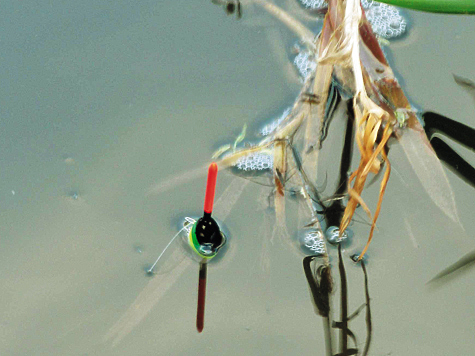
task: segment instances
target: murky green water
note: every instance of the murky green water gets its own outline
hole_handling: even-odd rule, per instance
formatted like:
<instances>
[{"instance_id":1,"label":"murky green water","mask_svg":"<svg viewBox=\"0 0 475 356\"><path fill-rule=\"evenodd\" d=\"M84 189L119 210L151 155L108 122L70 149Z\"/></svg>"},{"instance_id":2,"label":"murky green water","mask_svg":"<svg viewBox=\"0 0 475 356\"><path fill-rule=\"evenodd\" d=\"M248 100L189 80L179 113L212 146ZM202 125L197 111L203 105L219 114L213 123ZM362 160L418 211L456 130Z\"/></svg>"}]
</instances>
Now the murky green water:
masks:
<instances>
[{"instance_id":1,"label":"murky green water","mask_svg":"<svg viewBox=\"0 0 475 356\"><path fill-rule=\"evenodd\" d=\"M147 194L152 186L171 177L205 165L215 148L234 139L246 123L252 128L278 114L293 101L301 86L289 69L289 50L296 38L262 11L245 6L242 21L224 15L223 10L205 1L118 1L107 3L86 0L57 2L45 1L5 2L1 7L0 130L0 354L5 355L232 355L324 355L321 319L314 314L299 255L279 241L270 242L262 205L256 197L266 195L261 186L248 184L225 222L232 235L226 258L209 269L205 331L199 335L195 329L197 265L189 266L161 297L160 285L143 273L174 234L179 217L200 214L205 183L204 175L160 194ZM473 353L475 316L474 290L475 272L471 270L433 289L424 283L474 247L475 221L473 217L475 191L447 170L465 231L454 225L430 203L402 158L390 181L368 262L374 331L371 355L468 355ZM412 102L425 110L435 111L475 127L474 101L453 82L452 72L474 80L475 18L406 12L412 23L407 36L389 46L390 60ZM347 261L351 310L365 302L361 271ZM369 227L355 223L356 238L344 255L363 248ZM144 316L135 326L125 313L139 295L143 298L137 308ZM217 197L234 181L231 175L219 173ZM108 337L117 323L130 326L116 343ZM361 343L364 339L364 321L362 317L351 324ZM474 153L457 148L474 165ZM377 186L368 193L376 202ZM270 262L268 269L261 269L262 260ZM390 155L403 155L395 146ZM291 2L278 2L285 7Z\"/></svg>"}]
</instances>

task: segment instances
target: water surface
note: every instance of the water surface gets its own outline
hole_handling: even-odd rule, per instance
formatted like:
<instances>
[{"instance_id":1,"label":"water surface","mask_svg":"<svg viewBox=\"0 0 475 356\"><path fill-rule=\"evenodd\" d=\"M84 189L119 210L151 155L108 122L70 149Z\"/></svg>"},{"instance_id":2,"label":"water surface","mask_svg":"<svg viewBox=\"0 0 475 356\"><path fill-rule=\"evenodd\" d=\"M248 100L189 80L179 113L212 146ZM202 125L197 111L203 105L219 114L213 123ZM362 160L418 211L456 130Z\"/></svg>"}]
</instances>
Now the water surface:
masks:
<instances>
[{"instance_id":1,"label":"water surface","mask_svg":"<svg viewBox=\"0 0 475 356\"><path fill-rule=\"evenodd\" d=\"M2 7L0 114L1 118L0 169L0 355L119 355L324 354L321 321L314 313L301 264L302 257L277 240L271 245L262 207L256 197L266 193L261 186L249 184L225 221L232 235L227 257L210 269L204 334L198 334L194 327L198 266L189 266L139 323L116 344L105 336L152 280L143 273L174 234L179 217L201 213L205 175L158 195L146 194L155 183L207 164L213 151L223 143L233 141L246 122L250 126L280 114L294 99L301 86L289 70L290 48L297 40L283 27L260 10L245 7L242 21L224 15L222 9L205 1L154 1L101 3L87 0L79 2L22 1L5 3ZM474 247L474 190L446 170L455 193L464 232L433 206L403 158L390 180L376 234L368 254L374 331L371 355L467 355L473 353L474 295L475 271L469 271L434 289L424 283ZM474 101L453 82L452 72L474 80L475 19L468 16L445 16L406 11L412 24L406 37L391 44L388 51L392 65L412 102L422 109L435 111L475 127ZM350 288L350 310L364 302L362 275L347 259ZM344 256L363 248L369 227L355 223L356 238ZM233 176L219 173L217 197L232 182ZM364 319L353 323L352 328L364 341ZM474 165L475 156L466 149L456 148ZM375 201L379 188L370 188L367 199ZM269 258L269 269L260 268L262 259ZM395 146L390 155L403 155Z\"/></svg>"}]
</instances>

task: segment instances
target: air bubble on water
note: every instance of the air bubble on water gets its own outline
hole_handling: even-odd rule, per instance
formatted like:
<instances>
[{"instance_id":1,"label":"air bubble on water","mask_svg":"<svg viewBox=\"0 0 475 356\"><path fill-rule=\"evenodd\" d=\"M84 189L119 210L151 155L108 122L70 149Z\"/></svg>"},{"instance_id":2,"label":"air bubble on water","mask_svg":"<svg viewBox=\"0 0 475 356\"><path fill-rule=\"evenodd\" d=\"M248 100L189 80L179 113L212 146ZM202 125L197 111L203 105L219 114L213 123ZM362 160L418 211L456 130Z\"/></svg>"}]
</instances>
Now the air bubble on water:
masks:
<instances>
[{"instance_id":1,"label":"air bubble on water","mask_svg":"<svg viewBox=\"0 0 475 356\"><path fill-rule=\"evenodd\" d=\"M69 191L66 196L67 199L71 201L78 201L82 200L80 194L76 191L72 190L74 191Z\"/></svg>"},{"instance_id":2,"label":"air bubble on water","mask_svg":"<svg viewBox=\"0 0 475 356\"><path fill-rule=\"evenodd\" d=\"M352 238L353 234L352 230L347 228L340 236L340 231L339 227L335 226L331 226L326 230L325 234L328 242L334 245L347 241Z\"/></svg>"},{"instance_id":3,"label":"air bubble on water","mask_svg":"<svg viewBox=\"0 0 475 356\"><path fill-rule=\"evenodd\" d=\"M75 190L72 190L66 193L67 194L62 195L62 198L71 203L76 205L80 205L84 204L85 201L83 195L79 192Z\"/></svg>"},{"instance_id":4,"label":"air bubble on water","mask_svg":"<svg viewBox=\"0 0 475 356\"><path fill-rule=\"evenodd\" d=\"M389 24L389 26L393 29L398 29L400 26L400 22L396 21L398 20L392 19Z\"/></svg>"}]
</instances>

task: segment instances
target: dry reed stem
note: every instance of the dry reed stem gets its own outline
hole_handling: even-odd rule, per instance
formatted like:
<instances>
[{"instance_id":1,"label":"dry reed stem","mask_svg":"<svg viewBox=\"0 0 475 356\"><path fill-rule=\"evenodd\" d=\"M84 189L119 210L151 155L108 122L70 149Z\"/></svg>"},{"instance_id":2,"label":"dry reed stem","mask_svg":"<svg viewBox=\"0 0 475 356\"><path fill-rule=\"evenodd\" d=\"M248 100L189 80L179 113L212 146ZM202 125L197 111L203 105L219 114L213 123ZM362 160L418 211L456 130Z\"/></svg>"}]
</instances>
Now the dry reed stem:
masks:
<instances>
[{"instance_id":1,"label":"dry reed stem","mask_svg":"<svg viewBox=\"0 0 475 356\"><path fill-rule=\"evenodd\" d=\"M328 11L326 15L323 28L316 45L309 43L310 34L299 22L293 20L280 9L264 0L253 0L301 35L308 47L318 56L316 72L312 78L307 80L291 112L271 136L252 149L240 151L223 159L222 164L229 165L240 157L273 145L274 162L273 177L276 190L274 199L276 211L276 217L279 221L284 218L284 183L289 163L285 147L306 119L304 137L304 149L302 153L310 180L316 180L316 160L318 156L317 141L319 136L315 136L324 119L325 109L332 77L337 76L343 84L353 90L356 133L355 138L361 156L358 168L351 174L348 185L349 200L340 225L340 235L345 231L352 219L359 203L372 221L368 241L359 259L365 254L372 238L391 170L391 166L387 156L386 145L393 133L400 131L395 116L395 110L402 108L410 112L410 106L387 63L361 7L360 0L328 0ZM380 187L379 197L374 216L361 196L369 173L378 174L385 163L386 168ZM316 106L317 118L312 117L312 109L305 112L302 98L309 88L313 89L314 102Z\"/></svg>"}]
</instances>

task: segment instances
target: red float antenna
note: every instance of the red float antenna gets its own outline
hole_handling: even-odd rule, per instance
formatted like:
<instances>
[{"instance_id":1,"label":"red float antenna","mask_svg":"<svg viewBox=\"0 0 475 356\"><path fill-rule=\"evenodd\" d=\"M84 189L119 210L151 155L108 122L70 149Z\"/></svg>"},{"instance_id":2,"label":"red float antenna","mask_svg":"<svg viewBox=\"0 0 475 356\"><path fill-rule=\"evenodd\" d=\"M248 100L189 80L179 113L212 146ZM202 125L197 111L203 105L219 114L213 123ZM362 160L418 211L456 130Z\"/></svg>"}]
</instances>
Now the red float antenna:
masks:
<instances>
[{"instance_id":1,"label":"red float antenna","mask_svg":"<svg viewBox=\"0 0 475 356\"><path fill-rule=\"evenodd\" d=\"M217 173L218 169L217 165L214 161L213 163L211 163L208 169L208 173L206 190L204 206L204 213L207 214L211 215L213 208L214 198L215 194L215 190L217 178Z\"/></svg>"}]
</instances>

